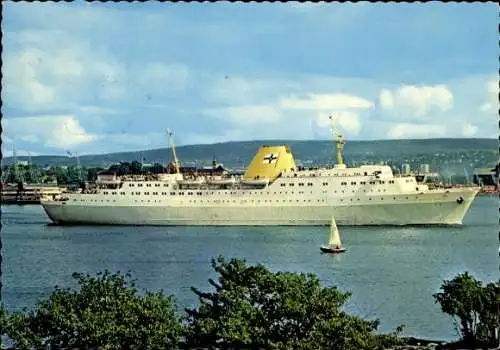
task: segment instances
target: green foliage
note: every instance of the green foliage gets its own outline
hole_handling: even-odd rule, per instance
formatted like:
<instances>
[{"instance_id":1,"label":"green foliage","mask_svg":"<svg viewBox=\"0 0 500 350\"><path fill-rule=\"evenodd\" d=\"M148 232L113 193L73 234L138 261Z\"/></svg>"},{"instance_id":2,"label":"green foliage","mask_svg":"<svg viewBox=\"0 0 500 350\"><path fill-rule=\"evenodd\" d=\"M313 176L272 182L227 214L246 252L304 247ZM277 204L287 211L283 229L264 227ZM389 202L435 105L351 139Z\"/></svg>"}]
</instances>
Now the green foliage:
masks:
<instances>
[{"instance_id":1,"label":"green foliage","mask_svg":"<svg viewBox=\"0 0 500 350\"><path fill-rule=\"evenodd\" d=\"M77 273L73 274L80 287L80 291L62 290L57 287L49 298L38 303L35 310L23 313L15 312L9 315L4 308L1 312L2 332L14 341L16 348L37 348L43 346L54 348L68 347L77 348L134 349L162 349L176 347L179 341L182 329L179 318L176 313L174 299L160 293L147 293L143 296L138 296L133 281L129 281L130 275L122 276L106 272L98 274L97 278Z\"/></svg>"},{"instance_id":2,"label":"green foliage","mask_svg":"<svg viewBox=\"0 0 500 350\"><path fill-rule=\"evenodd\" d=\"M110 274L108 270L93 277L87 274L72 274L80 287L76 290L57 288L46 300L39 301L33 310L9 313L5 307L0 307L0 334L8 336L18 349L42 348L165 349L189 348L288 349L385 349L404 343L399 336L402 330L401 326L392 334L377 334L378 320L365 320L342 311L351 294L341 292L334 286L323 286L318 277L312 274L301 274L286 272L271 272L262 265L248 266L244 260L236 259L226 260L220 256L211 262L218 276L217 280L208 279L215 291L203 292L193 287L193 292L199 297L199 306L187 310L184 318L177 313L174 298L161 292L139 295L129 274ZM453 317L466 346L492 348L498 346L498 331L500 327L500 280L484 286L466 272L442 284L441 291L433 296L444 312Z\"/></svg>"},{"instance_id":3,"label":"green foliage","mask_svg":"<svg viewBox=\"0 0 500 350\"><path fill-rule=\"evenodd\" d=\"M497 346L499 341L495 329L500 330L500 280L495 283L491 283L484 287L479 281L465 272L448 281L444 281L441 287L441 292L434 294L435 301L439 303L443 312L447 313L453 318L455 325L465 344L472 347L479 346Z\"/></svg>"},{"instance_id":4,"label":"green foliage","mask_svg":"<svg viewBox=\"0 0 500 350\"><path fill-rule=\"evenodd\" d=\"M209 283L215 287L215 292L209 294L192 287L195 294L199 297L200 305L198 309L187 309L186 343L189 347L206 346L226 348L306 349L330 348L341 349L372 349L397 343L395 335L379 336L373 333L378 325L378 321L366 321L342 312L341 308L351 294L341 292L335 287L322 287L319 279L311 274L298 274L286 272L272 273L262 265L247 266L245 261L236 259L225 261L221 256L212 261L212 266L219 275L218 283L210 278Z\"/></svg>"}]
</instances>

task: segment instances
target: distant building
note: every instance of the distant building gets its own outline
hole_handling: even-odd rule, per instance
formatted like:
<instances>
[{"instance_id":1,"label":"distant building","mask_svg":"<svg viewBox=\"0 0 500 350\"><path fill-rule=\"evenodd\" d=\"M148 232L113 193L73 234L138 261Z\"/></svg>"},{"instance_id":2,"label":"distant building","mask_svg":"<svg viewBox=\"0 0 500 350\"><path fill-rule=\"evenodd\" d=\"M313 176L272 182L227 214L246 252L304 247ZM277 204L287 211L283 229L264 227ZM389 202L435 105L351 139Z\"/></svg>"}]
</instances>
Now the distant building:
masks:
<instances>
[{"instance_id":1,"label":"distant building","mask_svg":"<svg viewBox=\"0 0 500 350\"><path fill-rule=\"evenodd\" d=\"M429 164L420 164L419 172L422 174L425 174L430 173L430 169Z\"/></svg>"},{"instance_id":2,"label":"distant building","mask_svg":"<svg viewBox=\"0 0 500 350\"><path fill-rule=\"evenodd\" d=\"M402 165L402 173L403 175L407 175L411 173L411 168L409 164L407 163L406 163Z\"/></svg>"},{"instance_id":3,"label":"distant building","mask_svg":"<svg viewBox=\"0 0 500 350\"><path fill-rule=\"evenodd\" d=\"M496 186L498 183L499 176L498 171L498 164L496 167L490 168L478 168L474 169L473 182L478 185L485 186Z\"/></svg>"}]
</instances>

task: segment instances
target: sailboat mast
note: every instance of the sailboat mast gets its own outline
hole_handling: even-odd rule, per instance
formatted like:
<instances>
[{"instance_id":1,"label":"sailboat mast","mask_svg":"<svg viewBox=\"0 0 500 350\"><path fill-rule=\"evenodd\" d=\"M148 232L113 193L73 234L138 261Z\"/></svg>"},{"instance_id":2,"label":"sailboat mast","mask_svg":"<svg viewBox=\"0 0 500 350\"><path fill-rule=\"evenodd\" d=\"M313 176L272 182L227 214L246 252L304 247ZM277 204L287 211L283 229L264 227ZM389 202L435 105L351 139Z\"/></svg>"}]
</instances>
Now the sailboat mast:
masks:
<instances>
[{"instance_id":1,"label":"sailboat mast","mask_svg":"<svg viewBox=\"0 0 500 350\"><path fill-rule=\"evenodd\" d=\"M332 246L340 247L341 245L340 235L335 221L334 217L332 217L330 226L329 245Z\"/></svg>"}]
</instances>

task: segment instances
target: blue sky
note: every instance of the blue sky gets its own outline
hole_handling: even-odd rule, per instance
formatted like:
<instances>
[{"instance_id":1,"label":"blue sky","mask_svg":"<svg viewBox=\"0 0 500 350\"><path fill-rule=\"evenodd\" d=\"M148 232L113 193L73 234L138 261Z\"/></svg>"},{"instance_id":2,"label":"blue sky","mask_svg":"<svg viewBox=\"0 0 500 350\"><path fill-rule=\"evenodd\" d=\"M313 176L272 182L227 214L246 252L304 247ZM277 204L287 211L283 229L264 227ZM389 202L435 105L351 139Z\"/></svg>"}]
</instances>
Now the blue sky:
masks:
<instances>
[{"instance_id":1,"label":"blue sky","mask_svg":"<svg viewBox=\"0 0 500 350\"><path fill-rule=\"evenodd\" d=\"M164 147L168 145L166 128L173 129L177 145L256 139L323 139L328 137L328 114L335 114L337 126L349 140L444 137L497 137L498 83L498 10L494 4L378 4L278 3L274 4L208 3L16 3L9 2L3 6L4 50L2 54L3 150L5 155L11 154L14 144L19 154L65 154L67 150L81 154L101 153Z\"/></svg>"}]
</instances>

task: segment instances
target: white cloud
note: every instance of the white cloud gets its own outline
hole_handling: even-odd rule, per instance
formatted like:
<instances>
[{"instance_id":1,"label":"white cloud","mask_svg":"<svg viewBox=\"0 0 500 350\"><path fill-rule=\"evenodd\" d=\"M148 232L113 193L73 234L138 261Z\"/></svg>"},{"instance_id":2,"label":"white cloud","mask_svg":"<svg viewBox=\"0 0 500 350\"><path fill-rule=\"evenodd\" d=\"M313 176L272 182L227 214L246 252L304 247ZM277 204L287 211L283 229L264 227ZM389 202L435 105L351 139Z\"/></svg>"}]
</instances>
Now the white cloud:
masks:
<instances>
[{"instance_id":1,"label":"white cloud","mask_svg":"<svg viewBox=\"0 0 500 350\"><path fill-rule=\"evenodd\" d=\"M446 127L442 125L430 124L412 124L400 123L402 124L397 124L391 127L387 135L390 138L396 139L413 138L421 138L442 137L446 135Z\"/></svg>"},{"instance_id":2,"label":"white cloud","mask_svg":"<svg viewBox=\"0 0 500 350\"><path fill-rule=\"evenodd\" d=\"M95 99L99 100L124 98L123 84L126 71L122 65L112 59L103 51L84 40L78 40L61 31L47 30L26 30L6 33L6 47L4 51L4 91L8 106L17 108L29 113L37 113L64 109L69 111L79 105L85 103L85 99Z\"/></svg>"},{"instance_id":3,"label":"white cloud","mask_svg":"<svg viewBox=\"0 0 500 350\"><path fill-rule=\"evenodd\" d=\"M44 146L56 148L60 149L64 149L93 141L95 136L87 133L83 128L75 117L71 115L48 115L44 116L32 116L13 118L3 118L3 127L4 133L8 135L11 140L22 140L26 142L42 144Z\"/></svg>"},{"instance_id":4,"label":"white cloud","mask_svg":"<svg viewBox=\"0 0 500 350\"><path fill-rule=\"evenodd\" d=\"M478 127L468 122L464 122L462 126L462 135L465 137L471 137L475 135L478 131Z\"/></svg>"},{"instance_id":5,"label":"white cloud","mask_svg":"<svg viewBox=\"0 0 500 350\"><path fill-rule=\"evenodd\" d=\"M5 36L7 45L4 49L3 82L4 88L2 92L6 105L31 114L60 112L75 113L77 109L89 104L104 104L123 100L127 97L133 99L146 92L160 98L172 90L184 90L189 78L189 71L186 65L173 63L157 63L132 65L116 60L108 50L94 45L89 38L72 36L65 32L57 30L24 30L16 32L6 32Z\"/></svg>"},{"instance_id":6,"label":"white cloud","mask_svg":"<svg viewBox=\"0 0 500 350\"><path fill-rule=\"evenodd\" d=\"M382 109L390 109L394 108L394 100L393 95L391 91L386 89L382 89L380 93L379 98L379 102Z\"/></svg>"},{"instance_id":7,"label":"white cloud","mask_svg":"<svg viewBox=\"0 0 500 350\"><path fill-rule=\"evenodd\" d=\"M234 125L243 126L266 124L271 124L276 123L281 120L281 114L279 110L273 106L263 105L250 105L246 106L239 106L223 108L211 109L204 111L204 114L213 117L229 121Z\"/></svg>"},{"instance_id":8,"label":"white cloud","mask_svg":"<svg viewBox=\"0 0 500 350\"><path fill-rule=\"evenodd\" d=\"M404 118L413 116L420 117L426 117L433 113L450 111L453 107L453 94L445 85L425 86L404 85L399 88L394 90L382 89L379 95L379 105L382 111L388 111L392 112L399 118Z\"/></svg>"},{"instance_id":9,"label":"white cloud","mask_svg":"<svg viewBox=\"0 0 500 350\"><path fill-rule=\"evenodd\" d=\"M52 104L56 102L56 95L54 89L47 84L41 82L41 78L37 68L41 64L43 54L40 50L34 49L29 49L15 55L5 55L2 71L4 77L2 83L4 87L2 92L5 96L3 99L7 106L14 104L24 104L28 106L33 106L34 109L42 107Z\"/></svg>"},{"instance_id":10,"label":"white cloud","mask_svg":"<svg viewBox=\"0 0 500 350\"><path fill-rule=\"evenodd\" d=\"M486 86L487 94L487 101L478 109L482 112L489 114L493 114L497 117L499 102L499 80L492 80L487 82Z\"/></svg>"},{"instance_id":11,"label":"white cloud","mask_svg":"<svg viewBox=\"0 0 500 350\"><path fill-rule=\"evenodd\" d=\"M371 108L374 104L372 102L357 96L340 93L335 93L331 94L309 94L307 98L298 98L294 96L286 98L281 98L280 103L281 107L285 109L302 109L323 110L354 109L358 108L363 109Z\"/></svg>"},{"instance_id":12,"label":"white cloud","mask_svg":"<svg viewBox=\"0 0 500 350\"><path fill-rule=\"evenodd\" d=\"M348 132L357 135L361 127L361 123L358 114L354 112L350 111L342 111L334 114L334 119L335 125L339 125L343 129ZM329 130L331 123L329 118L330 114L326 113L320 113L315 120L317 126L322 129Z\"/></svg>"}]
</instances>

